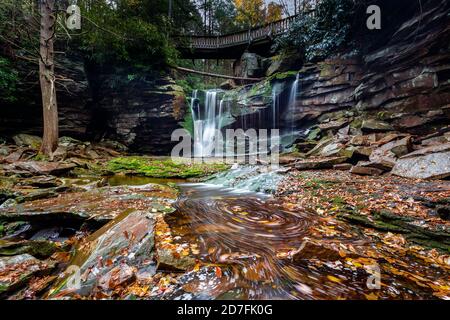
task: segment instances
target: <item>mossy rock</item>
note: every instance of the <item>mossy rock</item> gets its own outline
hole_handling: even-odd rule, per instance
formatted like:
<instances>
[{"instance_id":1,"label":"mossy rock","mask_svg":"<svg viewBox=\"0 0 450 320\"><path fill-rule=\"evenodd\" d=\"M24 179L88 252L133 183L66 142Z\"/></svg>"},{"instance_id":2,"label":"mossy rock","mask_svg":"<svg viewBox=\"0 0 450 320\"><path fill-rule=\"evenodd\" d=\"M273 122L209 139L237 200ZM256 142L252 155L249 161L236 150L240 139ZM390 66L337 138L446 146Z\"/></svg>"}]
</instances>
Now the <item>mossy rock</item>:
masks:
<instances>
[{"instance_id":1,"label":"mossy rock","mask_svg":"<svg viewBox=\"0 0 450 320\"><path fill-rule=\"evenodd\" d=\"M141 157L121 157L109 161L107 165L107 169L115 173L125 173L145 176L155 178L196 178L211 175L228 169L230 166L223 163L178 163L174 162L170 159L156 159Z\"/></svg>"},{"instance_id":2,"label":"mossy rock","mask_svg":"<svg viewBox=\"0 0 450 320\"><path fill-rule=\"evenodd\" d=\"M44 259L49 257L55 253L55 252L62 251L62 249L56 245L56 243L49 241L23 241L17 242L1 241L0 239L0 256L14 256L24 254L29 254L35 257Z\"/></svg>"}]
</instances>

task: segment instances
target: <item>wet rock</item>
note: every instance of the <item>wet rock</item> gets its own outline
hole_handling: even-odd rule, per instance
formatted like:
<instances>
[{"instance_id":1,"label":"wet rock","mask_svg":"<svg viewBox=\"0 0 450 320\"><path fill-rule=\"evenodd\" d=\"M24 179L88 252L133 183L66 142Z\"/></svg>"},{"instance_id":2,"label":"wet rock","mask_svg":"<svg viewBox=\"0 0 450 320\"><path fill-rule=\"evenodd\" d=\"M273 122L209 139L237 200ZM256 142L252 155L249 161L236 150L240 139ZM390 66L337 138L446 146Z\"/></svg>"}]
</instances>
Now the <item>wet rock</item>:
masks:
<instances>
[{"instance_id":1,"label":"wet rock","mask_svg":"<svg viewBox=\"0 0 450 320\"><path fill-rule=\"evenodd\" d=\"M295 263L304 263L311 259L315 259L329 261L334 261L342 259L343 254L339 247L334 244L319 243L315 243L310 241L305 241L299 249L295 250L292 254L292 258ZM349 255L344 256L349 256L356 257L356 255L353 254Z\"/></svg>"},{"instance_id":2,"label":"wet rock","mask_svg":"<svg viewBox=\"0 0 450 320\"><path fill-rule=\"evenodd\" d=\"M0 297L5 296L6 294L18 289L29 281L32 276L39 274L46 274L54 268L54 264L41 261L28 254L23 254L18 256L6 257L0 257Z\"/></svg>"},{"instance_id":3,"label":"wet rock","mask_svg":"<svg viewBox=\"0 0 450 320\"><path fill-rule=\"evenodd\" d=\"M419 150L406 155L399 159L392 171L392 174L403 177L418 179L441 179L450 176L450 144L443 144L445 145L432 146L425 148Z\"/></svg>"},{"instance_id":4,"label":"wet rock","mask_svg":"<svg viewBox=\"0 0 450 320\"><path fill-rule=\"evenodd\" d=\"M96 290L110 289L109 284L119 285L132 279L134 275L134 270L131 270L129 266L133 266L137 270L150 272L154 274L156 270L156 264L154 261L154 233L155 219L153 215L147 212L139 211L135 211L106 225L86 239L77 249L78 254L74 258L71 264L79 265L81 277L81 288L65 292L68 288L63 285L57 290L52 290L51 295L77 294L83 296L90 296Z\"/></svg>"},{"instance_id":5,"label":"wet rock","mask_svg":"<svg viewBox=\"0 0 450 320\"><path fill-rule=\"evenodd\" d=\"M383 121L372 119L367 119L369 120L364 120L362 123L361 129L365 132L378 132L393 131L394 129L391 125Z\"/></svg>"},{"instance_id":6,"label":"wet rock","mask_svg":"<svg viewBox=\"0 0 450 320\"><path fill-rule=\"evenodd\" d=\"M446 226L429 224L426 221L408 216L402 216L387 210L383 210L379 211L372 211L370 217L370 218L357 212L347 212L338 214L340 218L350 222L368 227L374 228L379 230L405 234L407 239L414 242L429 248L438 248L445 251L450 252L450 229Z\"/></svg>"},{"instance_id":7,"label":"wet rock","mask_svg":"<svg viewBox=\"0 0 450 320\"><path fill-rule=\"evenodd\" d=\"M377 176L383 174L384 170L370 166L370 162L361 162L357 165L352 167L350 171L352 174L361 175Z\"/></svg>"},{"instance_id":8,"label":"wet rock","mask_svg":"<svg viewBox=\"0 0 450 320\"><path fill-rule=\"evenodd\" d=\"M196 260L189 256L184 256L177 253L167 248L158 248L157 253L158 269L166 271L186 271L193 268L196 264Z\"/></svg>"},{"instance_id":9,"label":"wet rock","mask_svg":"<svg viewBox=\"0 0 450 320\"><path fill-rule=\"evenodd\" d=\"M4 167L4 169L9 170L14 170L25 171L37 175L56 175L63 174L77 167L75 164L60 163L56 162L26 161L21 161L10 164Z\"/></svg>"},{"instance_id":10,"label":"wet rock","mask_svg":"<svg viewBox=\"0 0 450 320\"><path fill-rule=\"evenodd\" d=\"M333 143L335 141L331 138L326 138L328 139L323 139L310 151L305 155L309 157L311 156L315 156L320 154L324 148Z\"/></svg>"},{"instance_id":11,"label":"wet rock","mask_svg":"<svg viewBox=\"0 0 450 320\"><path fill-rule=\"evenodd\" d=\"M107 292L130 283L135 279L135 274L134 269L125 263L121 263L120 265L114 268L104 275L98 280L98 286L103 290L101 291Z\"/></svg>"},{"instance_id":12,"label":"wet rock","mask_svg":"<svg viewBox=\"0 0 450 320\"><path fill-rule=\"evenodd\" d=\"M346 161L347 161L348 157L330 157L328 158L310 158L306 160L302 160L295 163L295 168L299 170L320 169L329 169L333 168L334 165L342 163Z\"/></svg>"},{"instance_id":13,"label":"wet rock","mask_svg":"<svg viewBox=\"0 0 450 320\"><path fill-rule=\"evenodd\" d=\"M5 219L9 221L33 221L37 222L54 221L73 223L88 220L95 224L100 224L108 222L123 213L130 210L141 210L155 207L155 197L162 203L169 205L172 200L164 197L175 197L176 195L173 190L169 187L154 185L143 185L145 186L127 187L113 187L95 188L87 192L73 192L60 194L55 198L28 201L23 204L16 205L11 207L0 208L0 219Z\"/></svg>"},{"instance_id":14,"label":"wet rock","mask_svg":"<svg viewBox=\"0 0 450 320\"><path fill-rule=\"evenodd\" d=\"M62 181L55 177L51 176L35 176L30 178L21 180L18 183L18 185L23 186L28 186L40 188L48 188L57 187L62 185Z\"/></svg>"},{"instance_id":15,"label":"wet rock","mask_svg":"<svg viewBox=\"0 0 450 320\"><path fill-rule=\"evenodd\" d=\"M42 139L41 137L25 134L20 134L13 136L13 138L12 138L17 146L22 147L30 147L34 149L39 149L42 143Z\"/></svg>"}]
</instances>

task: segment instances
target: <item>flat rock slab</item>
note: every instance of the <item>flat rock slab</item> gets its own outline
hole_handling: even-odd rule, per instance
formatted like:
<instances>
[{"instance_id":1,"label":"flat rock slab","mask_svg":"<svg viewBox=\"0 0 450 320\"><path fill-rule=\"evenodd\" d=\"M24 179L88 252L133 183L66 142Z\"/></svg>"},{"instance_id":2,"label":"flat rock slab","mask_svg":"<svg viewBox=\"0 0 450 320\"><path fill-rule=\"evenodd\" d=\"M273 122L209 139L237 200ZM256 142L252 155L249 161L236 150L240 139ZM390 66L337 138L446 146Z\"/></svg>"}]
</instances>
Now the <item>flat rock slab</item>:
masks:
<instances>
[{"instance_id":1,"label":"flat rock slab","mask_svg":"<svg viewBox=\"0 0 450 320\"><path fill-rule=\"evenodd\" d=\"M403 177L417 179L442 179L450 176L450 144L443 144L439 145L435 145L418 150L401 157L397 162L392 171L392 174Z\"/></svg>"},{"instance_id":2,"label":"flat rock slab","mask_svg":"<svg viewBox=\"0 0 450 320\"><path fill-rule=\"evenodd\" d=\"M138 187L107 187L95 189L88 192L83 192L65 193L56 198L45 199L30 201L10 207L0 209L0 218L11 221L25 220L26 221L43 221L47 220L52 221L56 220L69 222L74 220L78 221L88 219L94 221L107 222L115 218L120 214L126 211L154 209L158 211L169 210L165 208L170 205L171 200L167 199L169 197L174 197L168 187L153 185L146 185Z\"/></svg>"},{"instance_id":3,"label":"flat rock slab","mask_svg":"<svg viewBox=\"0 0 450 320\"><path fill-rule=\"evenodd\" d=\"M92 296L100 293L107 294L118 286L127 283L132 280L137 272L146 272L152 274L156 273L156 264L154 260L154 239L155 217L150 212L136 211L117 218L90 236L78 246L76 255L70 264L79 268L78 276L80 280L79 286L69 286L75 282L71 280L63 282L50 291L50 296L55 298L79 296ZM70 276L70 271L65 273Z\"/></svg>"},{"instance_id":4,"label":"flat rock slab","mask_svg":"<svg viewBox=\"0 0 450 320\"><path fill-rule=\"evenodd\" d=\"M77 167L77 165L72 163L47 162L36 161L20 161L4 166L3 169L7 171L25 171L37 175L57 175L65 173Z\"/></svg>"}]
</instances>

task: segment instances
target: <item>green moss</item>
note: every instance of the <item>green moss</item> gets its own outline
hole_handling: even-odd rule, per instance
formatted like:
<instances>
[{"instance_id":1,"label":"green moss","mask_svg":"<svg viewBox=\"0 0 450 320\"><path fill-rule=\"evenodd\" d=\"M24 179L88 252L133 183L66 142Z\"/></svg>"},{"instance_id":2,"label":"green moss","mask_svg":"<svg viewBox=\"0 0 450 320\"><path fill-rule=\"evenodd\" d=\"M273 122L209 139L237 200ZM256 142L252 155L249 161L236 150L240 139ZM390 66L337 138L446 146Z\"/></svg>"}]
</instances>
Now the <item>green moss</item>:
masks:
<instances>
[{"instance_id":1,"label":"green moss","mask_svg":"<svg viewBox=\"0 0 450 320\"><path fill-rule=\"evenodd\" d=\"M230 167L222 163L200 163L196 164L178 163L173 162L171 159L155 159L140 157L122 157L111 160L107 165L108 170L117 173L126 173L146 176L156 178L187 178L202 177L226 170Z\"/></svg>"},{"instance_id":2,"label":"green moss","mask_svg":"<svg viewBox=\"0 0 450 320\"><path fill-rule=\"evenodd\" d=\"M268 81L277 80L284 80L290 78L295 78L298 73L298 71L288 71L286 72L276 73L272 75L272 76L267 79Z\"/></svg>"}]
</instances>

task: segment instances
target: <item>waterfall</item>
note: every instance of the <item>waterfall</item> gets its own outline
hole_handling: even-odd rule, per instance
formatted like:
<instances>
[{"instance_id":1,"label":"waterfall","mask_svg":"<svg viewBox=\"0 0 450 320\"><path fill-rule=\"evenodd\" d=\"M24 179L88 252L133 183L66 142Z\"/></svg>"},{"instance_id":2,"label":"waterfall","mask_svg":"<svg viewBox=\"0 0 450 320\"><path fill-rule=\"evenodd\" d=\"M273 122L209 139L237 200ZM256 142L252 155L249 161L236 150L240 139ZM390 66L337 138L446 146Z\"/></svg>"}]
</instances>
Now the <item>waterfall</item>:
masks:
<instances>
[{"instance_id":1,"label":"waterfall","mask_svg":"<svg viewBox=\"0 0 450 320\"><path fill-rule=\"evenodd\" d=\"M194 89L193 93L191 107L194 129L194 157L210 157L214 155L215 143L216 143L215 136L217 131L221 129L222 125L222 120L225 104L223 98L218 102L218 94L222 92L221 90L210 90L206 91L206 94L204 108L204 112L202 112L202 107L198 100L198 91Z\"/></svg>"},{"instance_id":2,"label":"waterfall","mask_svg":"<svg viewBox=\"0 0 450 320\"><path fill-rule=\"evenodd\" d=\"M299 80L300 75L301 74L297 73L296 78L292 85L288 104L288 124L290 127L290 134L292 139L294 139L295 122L294 118L296 101L297 96L298 92Z\"/></svg>"}]
</instances>

